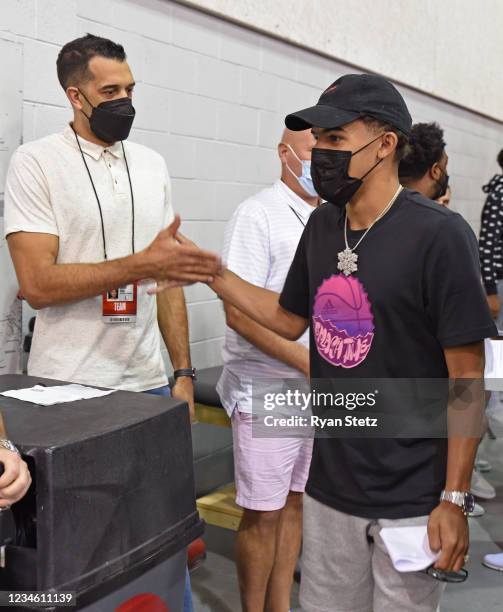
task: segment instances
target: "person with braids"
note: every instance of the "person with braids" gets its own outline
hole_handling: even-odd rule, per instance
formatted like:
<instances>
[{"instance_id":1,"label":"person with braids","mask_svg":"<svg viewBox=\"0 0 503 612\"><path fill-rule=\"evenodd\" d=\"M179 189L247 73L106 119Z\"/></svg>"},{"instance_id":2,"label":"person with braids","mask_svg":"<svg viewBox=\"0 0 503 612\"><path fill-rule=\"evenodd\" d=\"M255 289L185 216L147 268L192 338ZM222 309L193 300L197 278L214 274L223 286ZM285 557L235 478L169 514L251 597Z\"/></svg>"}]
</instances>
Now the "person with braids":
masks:
<instances>
[{"instance_id":1,"label":"person with braids","mask_svg":"<svg viewBox=\"0 0 503 612\"><path fill-rule=\"evenodd\" d=\"M407 154L401 161L399 167L400 182L405 186L420 193L430 199L438 201L442 205L447 205L445 197L449 188L449 177L447 173L448 156L445 150L446 145L444 138L443 131L437 123L418 123L413 125Z\"/></svg>"},{"instance_id":2,"label":"person with braids","mask_svg":"<svg viewBox=\"0 0 503 612\"><path fill-rule=\"evenodd\" d=\"M437 123L418 123L413 125L407 155L401 160L399 168L399 175L402 184L437 202L443 206L448 206L450 199L450 189L448 183L447 165L448 159L445 149L446 144L443 137L443 131ZM479 458L476 462L476 468L473 472L471 482L471 493L480 499L493 499L496 494L495 487L481 475L483 463L487 467L487 463ZM469 515L473 517L482 516L486 511L477 502ZM499 224L503 226L503 216Z\"/></svg>"}]
</instances>

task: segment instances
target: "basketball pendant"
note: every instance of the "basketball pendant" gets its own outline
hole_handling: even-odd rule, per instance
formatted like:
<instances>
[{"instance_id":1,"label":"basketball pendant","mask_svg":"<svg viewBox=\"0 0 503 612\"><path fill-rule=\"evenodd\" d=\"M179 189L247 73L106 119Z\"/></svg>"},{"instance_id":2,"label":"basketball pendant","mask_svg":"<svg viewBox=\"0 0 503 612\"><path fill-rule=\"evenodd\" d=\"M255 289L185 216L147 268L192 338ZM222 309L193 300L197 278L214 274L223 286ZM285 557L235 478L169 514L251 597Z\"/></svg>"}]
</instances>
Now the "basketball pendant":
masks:
<instances>
[{"instance_id":1,"label":"basketball pendant","mask_svg":"<svg viewBox=\"0 0 503 612\"><path fill-rule=\"evenodd\" d=\"M357 271L357 265L358 255L349 249L347 247L345 250L338 253L338 260L339 258L338 266L338 270L342 271L347 277L352 273Z\"/></svg>"}]
</instances>

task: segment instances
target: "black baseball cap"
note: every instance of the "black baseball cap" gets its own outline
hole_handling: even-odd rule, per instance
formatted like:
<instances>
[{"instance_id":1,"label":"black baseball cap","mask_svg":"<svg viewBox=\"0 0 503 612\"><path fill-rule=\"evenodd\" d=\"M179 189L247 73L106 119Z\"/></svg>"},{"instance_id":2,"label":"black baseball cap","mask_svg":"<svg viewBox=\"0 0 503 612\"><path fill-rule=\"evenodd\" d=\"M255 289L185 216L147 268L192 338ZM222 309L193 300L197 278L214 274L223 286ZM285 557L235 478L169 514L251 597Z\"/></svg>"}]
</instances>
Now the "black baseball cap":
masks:
<instances>
[{"instance_id":1,"label":"black baseball cap","mask_svg":"<svg viewBox=\"0 0 503 612\"><path fill-rule=\"evenodd\" d=\"M368 74L350 74L340 77L323 92L316 105L285 116L285 126L294 131L301 131L312 127L329 128L337 128L364 116L369 116L393 126L405 134L410 135L412 124L412 119L403 98L394 85L381 76Z\"/></svg>"}]
</instances>

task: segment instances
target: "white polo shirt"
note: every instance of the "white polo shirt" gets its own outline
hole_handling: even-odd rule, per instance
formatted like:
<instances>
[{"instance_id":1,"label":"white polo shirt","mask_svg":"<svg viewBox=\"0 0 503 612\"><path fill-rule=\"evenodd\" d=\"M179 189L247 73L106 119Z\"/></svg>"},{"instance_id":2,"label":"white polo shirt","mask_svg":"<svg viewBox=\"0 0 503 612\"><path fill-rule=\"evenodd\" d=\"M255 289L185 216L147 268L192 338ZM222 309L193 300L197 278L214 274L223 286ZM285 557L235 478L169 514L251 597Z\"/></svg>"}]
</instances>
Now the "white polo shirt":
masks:
<instances>
[{"instance_id":1,"label":"white polo shirt","mask_svg":"<svg viewBox=\"0 0 503 612\"><path fill-rule=\"evenodd\" d=\"M305 224L314 209L278 179L272 187L263 190L240 204L227 225L224 239L223 260L229 269L245 280L255 285L280 293L282 289ZM265 354L227 326L223 354L224 370L216 388L224 407L230 416L237 405L242 412L252 412L252 381L275 378L298 378L303 375L297 370ZM309 330L297 341L307 348L309 344Z\"/></svg>"},{"instance_id":2,"label":"white polo shirt","mask_svg":"<svg viewBox=\"0 0 503 612\"><path fill-rule=\"evenodd\" d=\"M102 319L102 295L72 303L48 307L38 312L27 372L32 375L132 391L141 391L162 386L168 382L162 357L155 296L146 295L146 286L138 286L138 310L135 324L105 324ZM52 234L59 237L58 264L73 263L95 263L104 261L102 232L98 204L72 129L68 125L64 131L20 146L11 159L5 191L5 235L20 231ZM130 255L132 251L132 214L129 182L120 141L106 148L79 138L102 208L108 260ZM124 145L134 194L135 223L134 239L136 252L144 249L173 218L170 181L164 160L159 154L144 146L127 141Z\"/></svg>"}]
</instances>

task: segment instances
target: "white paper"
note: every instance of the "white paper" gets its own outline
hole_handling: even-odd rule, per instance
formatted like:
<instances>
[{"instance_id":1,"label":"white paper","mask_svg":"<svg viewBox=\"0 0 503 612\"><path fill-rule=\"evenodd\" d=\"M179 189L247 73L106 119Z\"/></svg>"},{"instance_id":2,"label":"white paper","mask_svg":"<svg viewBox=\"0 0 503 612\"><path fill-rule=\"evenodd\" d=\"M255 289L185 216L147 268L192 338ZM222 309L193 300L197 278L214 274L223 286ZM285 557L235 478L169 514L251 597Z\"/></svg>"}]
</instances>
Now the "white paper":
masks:
<instances>
[{"instance_id":1,"label":"white paper","mask_svg":"<svg viewBox=\"0 0 503 612\"><path fill-rule=\"evenodd\" d=\"M30 388L6 391L0 394L4 396L14 398L28 402L46 406L62 403L105 396L115 392L112 390L102 390L77 384L70 384L66 385L46 387L39 385Z\"/></svg>"},{"instance_id":2,"label":"white paper","mask_svg":"<svg viewBox=\"0 0 503 612\"><path fill-rule=\"evenodd\" d=\"M440 556L440 552L435 553L430 549L426 525L422 526L386 527L381 529L380 534L385 544L395 569L399 572L407 572L420 571L425 569L432 565Z\"/></svg>"},{"instance_id":3,"label":"white paper","mask_svg":"<svg viewBox=\"0 0 503 612\"><path fill-rule=\"evenodd\" d=\"M499 340L485 339L485 372L484 374L486 390L491 391L503 391L503 340Z\"/></svg>"},{"instance_id":4,"label":"white paper","mask_svg":"<svg viewBox=\"0 0 503 612\"><path fill-rule=\"evenodd\" d=\"M485 354L486 358L485 371L485 378L503 378L503 340L499 340L485 339Z\"/></svg>"}]
</instances>

